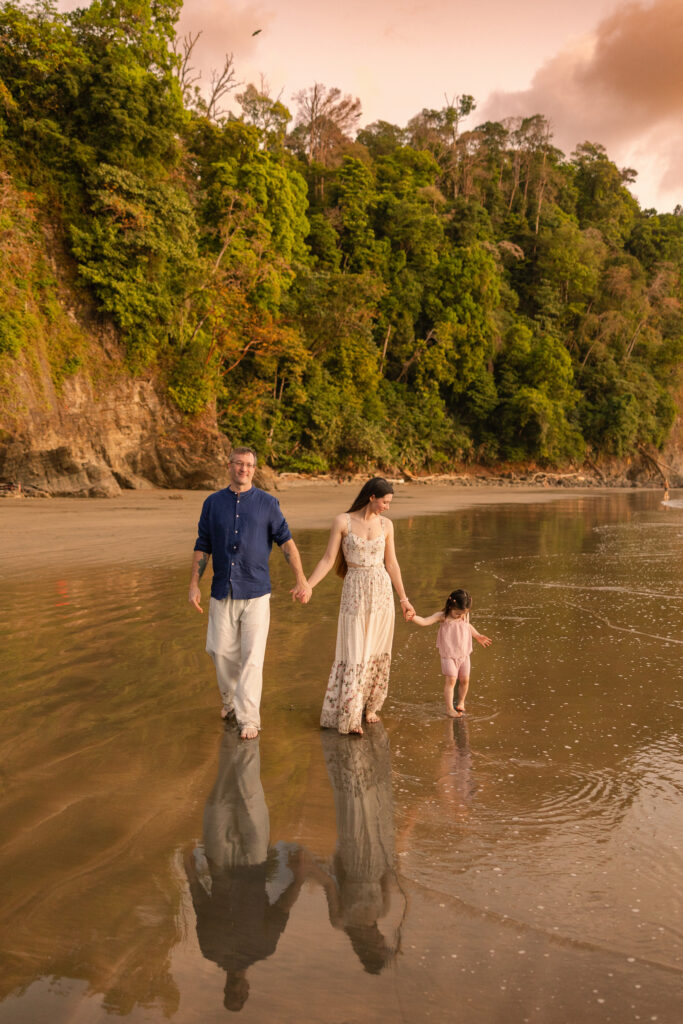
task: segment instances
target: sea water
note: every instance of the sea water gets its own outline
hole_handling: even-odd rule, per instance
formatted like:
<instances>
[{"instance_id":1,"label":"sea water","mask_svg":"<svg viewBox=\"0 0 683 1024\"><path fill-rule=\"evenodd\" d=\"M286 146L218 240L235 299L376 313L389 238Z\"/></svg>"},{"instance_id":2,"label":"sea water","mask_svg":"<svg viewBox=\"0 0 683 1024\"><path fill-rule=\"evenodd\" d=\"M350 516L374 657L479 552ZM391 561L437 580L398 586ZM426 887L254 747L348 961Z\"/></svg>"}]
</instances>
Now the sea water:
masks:
<instances>
[{"instance_id":1,"label":"sea water","mask_svg":"<svg viewBox=\"0 0 683 1024\"><path fill-rule=\"evenodd\" d=\"M359 739L319 731L318 718L334 647L340 582L330 575L306 607L290 603L288 569L274 552L272 619L265 674L262 735L249 745L220 723L212 664L203 651L205 621L187 608L187 564L77 569L9 581L3 591L0 835L0 1024L125 1021L214 1022L233 1010L246 1022L454 1021L556 1024L680 1020L682 929L681 698L683 502L676 496L665 506L655 492L599 493L540 504L509 504L396 521L396 544L408 595L423 616L440 609L449 590L462 585L473 594L472 623L494 643L474 650L466 717L446 719L434 630L397 621L389 696L379 724ZM325 549L324 531L299 531L295 536L309 570Z\"/></svg>"}]
</instances>

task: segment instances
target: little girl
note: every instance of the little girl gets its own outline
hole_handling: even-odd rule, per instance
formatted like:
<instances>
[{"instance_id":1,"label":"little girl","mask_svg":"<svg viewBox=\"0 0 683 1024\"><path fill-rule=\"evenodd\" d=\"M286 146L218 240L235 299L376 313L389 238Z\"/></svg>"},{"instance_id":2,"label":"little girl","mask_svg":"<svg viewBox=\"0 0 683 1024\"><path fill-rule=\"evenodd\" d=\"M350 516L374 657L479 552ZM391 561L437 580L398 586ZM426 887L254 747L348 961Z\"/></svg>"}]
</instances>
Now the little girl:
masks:
<instances>
[{"instance_id":1,"label":"little girl","mask_svg":"<svg viewBox=\"0 0 683 1024\"><path fill-rule=\"evenodd\" d=\"M465 589L456 589L447 598L444 609L428 617L414 616L411 621L421 626L428 626L440 622L436 645L441 655L441 666L445 679L444 694L447 716L454 718L462 717L465 711L465 699L469 686L470 664L470 655L472 651L472 636L484 647L489 646L492 641L478 632L469 622L469 613L472 603L471 595ZM457 682L457 698L454 705L454 691Z\"/></svg>"}]
</instances>

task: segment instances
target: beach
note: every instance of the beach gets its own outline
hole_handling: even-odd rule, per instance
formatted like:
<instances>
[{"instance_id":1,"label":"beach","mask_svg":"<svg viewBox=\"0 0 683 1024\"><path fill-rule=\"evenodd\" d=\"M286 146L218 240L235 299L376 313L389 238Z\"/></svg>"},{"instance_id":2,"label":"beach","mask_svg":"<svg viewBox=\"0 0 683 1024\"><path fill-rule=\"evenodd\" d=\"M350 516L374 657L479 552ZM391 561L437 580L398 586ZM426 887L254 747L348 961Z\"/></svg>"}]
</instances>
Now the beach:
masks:
<instances>
[{"instance_id":1,"label":"beach","mask_svg":"<svg viewBox=\"0 0 683 1024\"><path fill-rule=\"evenodd\" d=\"M128 1024L220 1024L231 1009L243 1024L346 1024L440 1022L531 1024L677 1022L683 961L676 897L682 891L680 797L682 791L679 668L683 622L680 494L663 508L660 491L539 489L398 484L391 511L404 582L419 614L431 614L456 584L473 593L472 623L494 643L475 651L465 719L446 719L434 632L396 620L389 694L379 724L361 739L318 728L321 703L334 650L340 582L330 573L306 607L291 602L292 572L276 551L271 560L273 590L260 739L247 743L221 722L213 666L204 651L207 620L187 605L189 568L202 492L130 492L112 500L3 500L2 690L0 845L0 1024L106 1024L113 1014ZM328 521L356 495L357 484L294 483L276 491L309 571L325 549Z\"/></svg>"},{"instance_id":2,"label":"beach","mask_svg":"<svg viewBox=\"0 0 683 1024\"><path fill-rule=\"evenodd\" d=\"M147 489L124 492L116 498L9 498L0 502L0 527L8 542L0 550L0 572L14 576L40 569L53 571L72 562L82 565L133 564L154 563L187 556L189 565L202 503L210 492ZM618 493L618 489L477 486L405 483L396 484L391 519L446 513L481 505L542 503L565 499L569 493L579 497ZM274 492L293 531L328 527L335 515L349 507L362 484L295 480L281 483Z\"/></svg>"}]
</instances>

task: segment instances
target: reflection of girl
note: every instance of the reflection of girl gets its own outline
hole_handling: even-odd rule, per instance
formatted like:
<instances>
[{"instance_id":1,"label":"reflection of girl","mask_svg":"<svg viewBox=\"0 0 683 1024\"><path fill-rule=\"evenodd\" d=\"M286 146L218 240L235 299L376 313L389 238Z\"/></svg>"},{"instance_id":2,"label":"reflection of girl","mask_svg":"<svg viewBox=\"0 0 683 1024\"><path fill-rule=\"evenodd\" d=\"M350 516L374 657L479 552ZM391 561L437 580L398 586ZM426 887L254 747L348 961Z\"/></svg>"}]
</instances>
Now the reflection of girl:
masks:
<instances>
[{"instance_id":1,"label":"reflection of girl","mask_svg":"<svg viewBox=\"0 0 683 1024\"><path fill-rule=\"evenodd\" d=\"M477 789L472 764L472 755L470 750L467 717L463 717L445 723L446 733L446 743L440 759L440 774L437 780L437 790L448 811L460 818L467 816Z\"/></svg>"},{"instance_id":2,"label":"reflection of girl","mask_svg":"<svg viewBox=\"0 0 683 1024\"><path fill-rule=\"evenodd\" d=\"M333 733L323 733L322 740L328 774L333 788L338 832L338 841L332 864L332 874L317 867L312 873L325 888L331 924L348 935L354 950L368 972L377 974L392 961L399 947L401 926L405 907L394 869L394 833L390 770L389 740L383 726L379 725L361 744Z\"/></svg>"},{"instance_id":3,"label":"reflection of girl","mask_svg":"<svg viewBox=\"0 0 683 1024\"><path fill-rule=\"evenodd\" d=\"M492 641L478 632L469 622L469 613L472 603L471 595L465 589L456 589L448 597L443 610L435 613L428 617L414 616L412 621L421 627L440 623L437 639L437 647L440 651L442 672L445 676L444 693L447 715L454 718L461 717L465 712L465 700L469 687L470 665L470 655L472 651L472 636L484 647L489 646ZM455 705L453 700L456 683L457 689Z\"/></svg>"},{"instance_id":4,"label":"reflection of girl","mask_svg":"<svg viewBox=\"0 0 683 1024\"><path fill-rule=\"evenodd\" d=\"M394 625L393 582L406 617L412 616L413 610L406 596L394 548L393 524L382 515L388 510L393 496L392 484L377 476L366 483L347 512L337 516L333 523L326 552L311 574L308 581L311 588L321 581L336 562L337 573L344 578L339 615L335 657L329 678L321 718L322 727L336 728L340 733L362 733L363 713L370 724L376 722L387 693Z\"/></svg>"}]
</instances>

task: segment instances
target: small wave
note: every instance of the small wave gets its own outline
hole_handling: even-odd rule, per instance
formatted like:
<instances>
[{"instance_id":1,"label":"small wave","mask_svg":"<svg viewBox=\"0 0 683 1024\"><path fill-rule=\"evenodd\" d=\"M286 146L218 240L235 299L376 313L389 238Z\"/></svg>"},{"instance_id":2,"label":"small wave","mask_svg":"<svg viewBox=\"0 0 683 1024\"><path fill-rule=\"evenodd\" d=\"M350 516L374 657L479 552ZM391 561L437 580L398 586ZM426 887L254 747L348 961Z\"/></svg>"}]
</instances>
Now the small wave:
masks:
<instances>
[{"instance_id":1,"label":"small wave","mask_svg":"<svg viewBox=\"0 0 683 1024\"><path fill-rule=\"evenodd\" d=\"M513 581L509 586L521 586L536 587L540 589L559 589L563 591L594 592L609 592L622 594L627 597L645 597L660 600L683 601L683 594L674 594L662 591L655 591L650 589L636 590L630 586L585 584L577 584L564 581Z\"/></svg>"}]
</instances>

